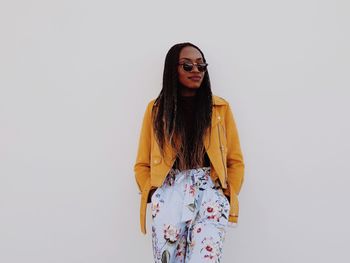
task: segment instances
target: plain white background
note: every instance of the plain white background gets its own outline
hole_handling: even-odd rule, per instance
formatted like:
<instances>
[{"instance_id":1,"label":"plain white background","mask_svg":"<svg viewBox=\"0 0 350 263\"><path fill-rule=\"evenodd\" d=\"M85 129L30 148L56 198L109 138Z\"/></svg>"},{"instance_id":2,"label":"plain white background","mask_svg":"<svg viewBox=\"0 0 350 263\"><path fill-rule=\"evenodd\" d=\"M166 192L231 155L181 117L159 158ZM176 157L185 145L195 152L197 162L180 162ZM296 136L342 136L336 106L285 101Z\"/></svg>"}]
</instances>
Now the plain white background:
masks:
<instances>
[{"instance_id":1,"label":"plain white background","mask_svg":"<svg viewBox=\"0 0 350 263\"><path fill-rule=\"evenodd\" d=\"M227 99L232 107L239 131L246 166L245 181L240 194L240 214L238 228L229 229L224 248L223 262L264 263L349 262L350 228L349 195L349 133L350 44L349 29L350 21L349 2L345 0L243 1L62 1L16 1L1 1L0 10L0 260L4 263L77 263L152 262L149 208L147 218L148 235L141 235L139 223L139 197L133 170L142 118L147 102L158 95L161 88L163 65L166 53L174 43L191 41L202 49L208 61L213 93Z\"/></svg>"}]
</instances>

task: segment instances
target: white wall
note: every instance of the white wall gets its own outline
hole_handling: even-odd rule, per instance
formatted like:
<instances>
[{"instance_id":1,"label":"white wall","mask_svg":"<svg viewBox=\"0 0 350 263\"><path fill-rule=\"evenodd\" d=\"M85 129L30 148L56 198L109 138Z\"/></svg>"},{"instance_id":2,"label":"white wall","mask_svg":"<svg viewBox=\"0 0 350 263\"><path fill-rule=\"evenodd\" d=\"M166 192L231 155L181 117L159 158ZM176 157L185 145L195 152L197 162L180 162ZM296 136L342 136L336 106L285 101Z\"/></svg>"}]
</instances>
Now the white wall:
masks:
<instances>
[{"instance_id":1,"label":"white wall","mask_svg":"<svg viewBox=\"0 0 350 263\"><path fill-rule=\"evenodd\" d=\"M237 123L246 164L245 182L240 195L240 215L238 227L229 230L224 249L223 262L299 263L349 262L350 214L348 207L350 178L348 165L350 148L349 101L350 43L349 30L350 4L347 0L241 1L62 1L18 1L1 1L0 8L0 254L0 263L73 263L152 262L151 238L141 234L139 224L139 197L133 171L142 116L148 101L157 96L161 88L163 64L166 52L175 43L189 41L201 47L208 60L213 93L225 98L231 103ZM150 214L148 209L147 226L149 231Z\"/></svg>"}]
</instances>

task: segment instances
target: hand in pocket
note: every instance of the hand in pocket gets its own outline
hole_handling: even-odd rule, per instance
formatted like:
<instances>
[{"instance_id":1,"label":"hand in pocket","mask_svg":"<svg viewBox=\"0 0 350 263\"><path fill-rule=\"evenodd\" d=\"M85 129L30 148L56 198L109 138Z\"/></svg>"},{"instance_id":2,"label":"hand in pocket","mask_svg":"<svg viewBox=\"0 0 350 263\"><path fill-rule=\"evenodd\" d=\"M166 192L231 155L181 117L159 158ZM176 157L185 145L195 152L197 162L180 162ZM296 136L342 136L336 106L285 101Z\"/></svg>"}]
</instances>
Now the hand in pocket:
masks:
<instances>
[{"instance_id":1,"label":"hand in pocket","mask_svg":"<svg viewBox=\"0 0 350 263\"><path fill-rule=\"evenodd\" d=\"M157 189L158 188L153 188L149 191L147 203L151 203L151 200L152 196Z\"/></svg>"}]
</instances>

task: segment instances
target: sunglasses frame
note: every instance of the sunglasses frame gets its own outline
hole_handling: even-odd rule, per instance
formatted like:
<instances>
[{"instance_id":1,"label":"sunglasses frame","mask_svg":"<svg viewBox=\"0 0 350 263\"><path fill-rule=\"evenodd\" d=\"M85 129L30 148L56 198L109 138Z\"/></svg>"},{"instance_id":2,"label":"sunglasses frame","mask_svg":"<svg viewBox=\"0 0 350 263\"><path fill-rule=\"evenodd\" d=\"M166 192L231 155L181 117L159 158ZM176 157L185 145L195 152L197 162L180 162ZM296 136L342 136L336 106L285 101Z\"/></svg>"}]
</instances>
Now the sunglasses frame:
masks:
<instances>
[{"instance_id":1,"label":"sunglasses frame","mask_svg":"<svg viewBox=\"0 0 350 263\"><path fill-rule=\"evenodd\" d=\"M198 63L186 62L181 62L183 63L178 63L178 65L182 65L183 70L187 72L191 72L193 70L194 66L196 66L199 72L205 72L207 71L207 67L209 64L205 62ZM185 64L193 66L192 67L189 71L185 69L183 65ZM206 70L202 71L198 68L198 65L205 65L205 69Z\"/></svg>"}]
</instances>

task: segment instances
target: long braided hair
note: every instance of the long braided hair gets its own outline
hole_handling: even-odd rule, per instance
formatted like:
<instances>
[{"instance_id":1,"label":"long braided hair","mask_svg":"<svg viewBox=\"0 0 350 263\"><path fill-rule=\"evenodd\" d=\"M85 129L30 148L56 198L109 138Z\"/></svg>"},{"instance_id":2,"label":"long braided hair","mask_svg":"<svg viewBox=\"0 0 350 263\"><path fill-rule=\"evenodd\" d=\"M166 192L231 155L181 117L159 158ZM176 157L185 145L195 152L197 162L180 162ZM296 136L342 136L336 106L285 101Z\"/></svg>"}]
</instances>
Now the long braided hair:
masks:
<instances>
[{"instance_id":1,"label":"long braided hair","mask_svg":"<svg viewBox=\"0 0 350 263\"><path fill-rule=\"evenodd\" d=\"M177 66L181 49L187 46L191 46L195 48L201 53L204 62L206 62L203 52L195 45L188 42L176 44L171 47L166 56L164 67L162 88L154 103L156 107L153 107L152 111L153 127L157 143L158 143L162 157L164 157L164 146L167 141L176 152L176 156L179 161L179 169L188 169L202 166L202 161L204 156L205 150L203 139L208 127L211 129L212 103L212 94L208 70L205 73L201 85L196 92L196 106L194 116L194 124L193 134L187 134L185 131L183 114L179 114L180 110L179 105L180 88L182 84L179 81Z\"/></svg>"}]
</instances>

